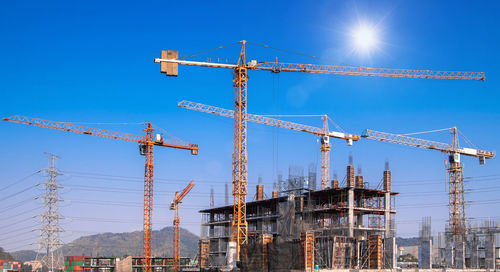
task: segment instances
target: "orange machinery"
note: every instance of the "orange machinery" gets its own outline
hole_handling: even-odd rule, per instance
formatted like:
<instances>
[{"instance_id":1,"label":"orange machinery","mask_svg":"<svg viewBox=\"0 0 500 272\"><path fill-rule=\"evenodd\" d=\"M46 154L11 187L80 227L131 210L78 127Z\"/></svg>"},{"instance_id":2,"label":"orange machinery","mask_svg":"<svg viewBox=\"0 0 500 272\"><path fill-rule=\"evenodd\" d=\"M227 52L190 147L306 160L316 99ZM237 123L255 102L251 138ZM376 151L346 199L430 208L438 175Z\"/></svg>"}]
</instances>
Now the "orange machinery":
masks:
<instances>
[{"instance_id":1,"label":"orange machinery","mask_svg":"<svg viewBox=\"0 0 500 272\"><path fill-rule=\"evenodd\" d=\"M186 196L195 185L192 180L181 193L176 192L174 200L171 202L170 209L175 211L174 219L173 224L173 264L174 272L180 272L180 222L178 210L179 205L184 197Z\"/></svg>"},{"instance_id":2,"label":"orange machinery","mask_svg":"<svg viewBox=\"0 0 500 272\"><path fill-rule=\"evenodd\" d=\"M162 134L157 134L153 137L154 129L151 123L145 123L146 127L144 130L146 135L142 136L131 134L75 125L70 123L45 120L41 119L16 115L11 117L3 118L3 120L11 122L47 128L70 132L120 140L135 142L139 144L141 155L145 155L144 192L143 231L143 245L144 271L151 271L152 243L152 226L153 204L153 182L154 156L153 147L156 146L174 148L179 149L190 150L192 155L198 155L198 145L185 142L179 140L175 140L168 141L164 140Z\"/></svg>"},{"instance_id":3,"label":"orange machinery","mask_svg":"<svg viewBox=\"0 0 500 272\"><path fill-rule=\"evenodd\" d=\"M168 76L178 76L178 64L183 65L229 69L233 69L234 105L234 135L233 166L233 197L234 201L232 229L232 241L236 242L237 261L240 261L240 246L247 243L248 225L246 218L247 172L247 92L248 70L270 71L274 73L285 72L293 72L338 75L386 77L427 79L451 79L484 81L485 77L484 72L442 71L403 69L377 68L360 66L307 64L272 62L253 60L246 62L246 44L250 43L242 39L240 52L236 64L192 61L179 59L178 50L162 50L160 58L155 58L153 62L160 63L160 71ZM252 43L270 48L270 46ZM222 46L215 49L226 47Z\"/></svg>"}]
</instances>

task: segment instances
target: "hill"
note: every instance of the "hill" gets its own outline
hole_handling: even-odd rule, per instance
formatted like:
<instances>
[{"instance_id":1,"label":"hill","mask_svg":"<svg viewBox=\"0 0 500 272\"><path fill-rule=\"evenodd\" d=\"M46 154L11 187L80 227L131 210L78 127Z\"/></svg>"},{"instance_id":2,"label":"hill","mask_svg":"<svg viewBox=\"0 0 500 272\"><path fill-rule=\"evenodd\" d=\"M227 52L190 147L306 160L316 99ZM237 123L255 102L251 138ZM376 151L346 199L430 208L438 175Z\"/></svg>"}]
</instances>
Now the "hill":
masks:
<instances>
[{"instance_id":1,"label":"hill","mask_svg":"<svg viewBox=\"0 0 500 272\"><path fill-rule=\"evenodd\" d=\"M142 232L139 231L124 233L104 233L93 235L83 236L67 244L62 247L62 252L64 256L79 256L83 255L92 256L138 256L142 255ZM166 227L160 230L153 231L153 255L158 256L173 256L172 249L173 227ZM182 257L195 257L197 250L198 236L186 230L181 228L180 237L181 235L180 251ZM25 250L10 253L16 260L23 261L33 260L36 255L35 251Z\"/></svg>"},{"instance_id":2,"label":"hill","mask_svg":"<svg viewBox=\"0 0 500 272\"><path fill-rule=\"evenodd\" d=\"M4 250L1 246L0 249L0 259L9 260L14 260L14 257L10 254L4 251Z\"/></svg>"},{"instance_id":3,"label":"hill","mask_svg":"<svg viewBox=\"0 0 500 272\"><path fill-rule=\"evenodd\" d=\"M36 251L32 250L19 250L21 251L17 251L10 253L13 257L15 260L24 262L27 261L33 260L35 259L37 254Z\"/></svg>"}]
</instances>

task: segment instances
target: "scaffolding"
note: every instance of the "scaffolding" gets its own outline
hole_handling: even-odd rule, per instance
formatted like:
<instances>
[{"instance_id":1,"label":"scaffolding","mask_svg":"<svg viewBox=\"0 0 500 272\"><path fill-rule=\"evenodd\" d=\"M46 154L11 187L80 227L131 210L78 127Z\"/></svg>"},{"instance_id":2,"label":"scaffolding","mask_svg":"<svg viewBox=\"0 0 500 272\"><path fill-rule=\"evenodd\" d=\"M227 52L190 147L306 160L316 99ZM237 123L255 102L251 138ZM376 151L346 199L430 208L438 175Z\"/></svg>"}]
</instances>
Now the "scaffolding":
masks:
<instances>
[{"instance_id":1,"label":"scaffolding","mask_svg":"<svg viewBox=\"0 0 500 272\"><path fill-rule=\"evenodd\" d=\"M316 268L323 269L332 269L393 268L395 264L395 250L394 225L391 217L396 213L393 203L397 193L391 191L390 171L386 169L382 176L383 189L371 189L359 171L357 176L352 162L346 169L345 187L337 186L314 191L312 182L316 174L311 167L306 175L300 167L289 167L288 179L278 175L279 185L272 189L279 189L279 193L273 193L271 198L264 198L264 185L257 184L255 201L246 203L249 238L248 244L241 251L247 253L240 261L241 271L279 271L294 270L311 271ZM232 205L202 210L202 226L208 230L206 238L209 244L209 268L224 267L231 234Z\"/></svg>"}]
</instances>

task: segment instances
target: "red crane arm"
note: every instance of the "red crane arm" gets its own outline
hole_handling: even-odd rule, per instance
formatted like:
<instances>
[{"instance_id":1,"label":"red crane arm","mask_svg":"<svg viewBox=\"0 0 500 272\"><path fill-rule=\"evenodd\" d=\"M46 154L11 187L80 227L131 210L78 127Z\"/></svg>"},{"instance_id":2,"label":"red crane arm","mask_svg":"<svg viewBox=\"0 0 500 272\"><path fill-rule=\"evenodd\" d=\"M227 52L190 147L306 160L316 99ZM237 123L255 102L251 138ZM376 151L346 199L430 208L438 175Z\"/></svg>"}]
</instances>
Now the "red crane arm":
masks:
<instances>
[{"instance_id":1,"label":"red crane arm","mask_svg":"<svg viewBox=\"0 0 500 272\"><path fill-rule=\"evenodd\" d=\"M77 125L65 122L59 122L23 116L17 115L13 115L15 116L3 118L4 121L6 121L23 124L53 129L70 132L107 138L115 139L139 143L147 143L143 136L132 134L101 129ZM190 150L196 154L198 150L198 146L193 144L176 141L164 142L162 139L154 142L154 145L182 149Z\"/></svg>"},{"instance_id":2,"label":"red crane arm","mask_svg":"<svg viewBox=\"0 0 500 272\"><path fill-rule=\"evenodd\" d=\"M190 191L195 185L193 181L191 181L183 191L179 194L176 193L176 196L174 200L175 205L176 205L182 201L182 200Z\"/></svg>"}]
</instances>

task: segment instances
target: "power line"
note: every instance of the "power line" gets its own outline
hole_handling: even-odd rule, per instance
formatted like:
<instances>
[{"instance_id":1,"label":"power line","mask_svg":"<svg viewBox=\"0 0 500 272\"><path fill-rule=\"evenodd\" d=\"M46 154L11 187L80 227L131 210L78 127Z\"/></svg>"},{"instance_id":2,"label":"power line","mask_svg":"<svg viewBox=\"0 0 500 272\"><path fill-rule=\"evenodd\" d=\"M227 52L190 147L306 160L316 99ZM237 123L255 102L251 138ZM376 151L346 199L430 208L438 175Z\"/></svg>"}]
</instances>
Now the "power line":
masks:
<instances>
[{"instance_id":1,"label":"power line","mask_svg":"<svg viewBox=\"0 0 500 272\"><path fill-rule=\"evenodd\" d=\"M0 200L0 201L4 201L12 197L17 196L20 194L25 192L37 186L38 185L34 185L30 186L20 191L7 196L1 199Z\"/></svg>"},{"instance_id":2,"label":"power line","mask_svg":"<svg viewBox=\"0 0 500 272\"><path fill-rule=\"evenodd\" d=\"M18 234L17 234L14 236L12 236L5 238L0 239L0 241L2 241L9 240L13 238L17 238L23 236L27 234L33 234L33 232L31 231L27 231L29 232L25 232Z\"/></svg>"},{"instance_id":3,"label":"power line","mask_svg":"<svg viewBox=\"0 0 500 272\"><path fill-rule=\"evenodd\" d=\"M31 226L25 227L20 229L16 229L12 231L6 232L2 232L1 235L4 235L14 233L18 231L19 231L23 230L28 229L34 228L39 225L33 225Z\"/></svg>"},{"instance_id":4,"label":"power line","mask_svg":"<svg viewBox=\"0 0 500 272\"><path fill-rule=\"evenodd\" d=\"M24 212L18 213L14 214L16 215L9 216L9 219L15 218L21 215L23 215L33 211L41 209L39 208L41 207L37 207L35 208Z\"/></svg>"},{"instance_id":5,"label":"power line","mask_svg":"<svg viewBox=\"0 0 500 272\"><path fill-rule=\"evenodd\" d=\"M37 171L23 178L21 178L21 179L14 182L0 189L0 191L6 190L7 189L26 180L32 176L40 172L40 170Z\"/></svg>"},{"instance_id":6,"label":"power line","mask_svg":"<svg viewBox=\"0 0 500 272\"><path fill-rule=\"evenodd\" d=\"M33 198L28 198L28 199L15 203L3 208L3 211L0 211L0 214L2 214L11 210L17 207L23 206L24 205L30 203L29 200L33 200Z\"/></svg>"},{"instance_id":7,"label":"power line","mask_svg":"<svg viewBox=\"0 0 500 272\"><path fill-rule=\"evenodd\" d=\"M16 225L20 223L26 222L26 221L34 219L31 217L29 218L28 218L12 223L7 225L1 226L0 225L0 229L2 229L12 226Z\"/></svg>"}]
</instances>

